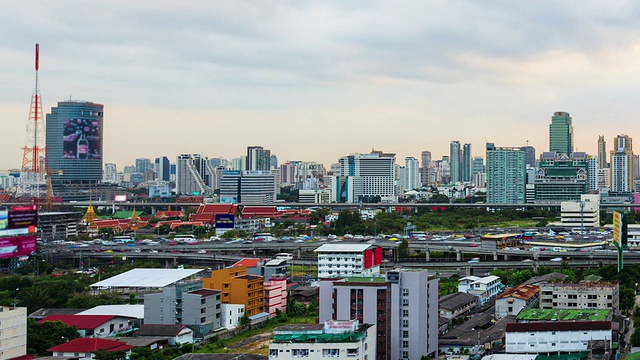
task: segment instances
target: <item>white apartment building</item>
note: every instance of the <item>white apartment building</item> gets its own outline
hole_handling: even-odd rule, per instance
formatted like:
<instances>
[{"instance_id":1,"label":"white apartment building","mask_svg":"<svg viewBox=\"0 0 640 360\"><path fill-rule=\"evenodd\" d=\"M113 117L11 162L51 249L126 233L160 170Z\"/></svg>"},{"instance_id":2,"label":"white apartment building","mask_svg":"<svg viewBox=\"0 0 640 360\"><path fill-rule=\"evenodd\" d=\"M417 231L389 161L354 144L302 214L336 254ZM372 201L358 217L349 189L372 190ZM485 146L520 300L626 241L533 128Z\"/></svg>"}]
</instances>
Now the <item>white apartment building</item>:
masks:
<instances>
[{"instance_id":1,"label":"white apartment building","mask_svg":"<svg viewBox=\"0 0 640 360\"><path fill-rule=\"evenodd\" d=\"M561 221L563 226L572 227L600 227L600 206L599 208L600 198L598 194L583 194L580 201L567 201L561 202Z\"/></svg>"},{"instance_id":2,"label":"white apartment building","mask_svg":"<svg viewBox=\"0 0 640 360\"><path fill-rule=\"evenodd\" d=\"M382 248L371 244L325 244L314 250L318 256L318 278L379 274L380 270L380 265L382 262Z\"/></svg>"},{"instance_id":3,"label":"white apartment building","mask_svg":"<svg viewBox=\"0 0 640 360\"><path fill-rule=\"evenodd\" d=\"M340 169L339 181L335 185L333 189L335 193L333 198L340 202L354 203L381 202L390 202L397 201L395 190L395 154L389 154L376 151L369 154L352 154L339 159Z\"/></svg>"},{"instance_id":4,"label":"white apartment building","mask_svg":"<svg viewBox=\"0 0 640 360\"><path fill-rule=\"evenodd\" d=\"M610 321L582 321L560 322L554 321L549 322L509 323L506 327L505 339L506 345L506 353L514 354L523 353L539 353L537 354L576 352L592 349L595 341L605 342L605 349L611 349L612 341L612 325Z\"/></svg>"},{"instance_id":5,"label":"white apartment building","mask_svg":"<svg viewBox=\"0 0 640 360\"><path fill-rule=\"evenodd\" d=\"M508 316L517 316L522 309L534 307L538 305L540 287L536 285L526 284L522 284L510 288L498 295L495 302L495 314L497 318L500 318Z\"/></svg>"},{"instance_id":6,"label":"white apartment building","mask_svg":"<svg viewBox=\"0 0 640 360\"><path fill-rule=\"evenodd\" d=\"M329 203L331 199L331 195L330 191L326 190L308 190L300 189L299 194L298 203L309 203L314 204L325 203Z\"/></svg>"},{"instance_id":7,"label":"white apartment building","mask_svg":"<svg viewBox=\"0 0 640 360\"><path fill-rule=\"evenodd\" d=\"M244 314L244 304L221 304L221 325L228 330L234 329L240 325L240 320Z\"/></svg>"},{"instance_id":8,"label":"white apartment building","mask_svg":"<svg viewBox=\"0 0 640 360\"><path fill-rule=\"evenodd\" d=\"M103 182L108 183L116 184L119 183L119 179L116 164L110 163L106 163L104 164L103 175Z\"/></svg>"},{"instance_id":9,"label":"white apartment building","mask_svg":"<svg viewBox=\"0 0 640 360\"><path fill-rule=\"evenodd\" d=\"M26 355L27 349L27 307L14 307L0 306L0 360L4 360Z\"/></svg>"},{"instance_id":10,"label":"white apartment building","mask_svg":"<svg viewBox=\"0 0 640 360\"><path fill-rule=\"evenodd\" d=\"M189 195L193 194L208 195L212 193L213 180L215 171L206 157L196 154L182 154L176 157L176 193Z\"/></svg>"},{"instance_id":11,"label":"white apartment building","mask_svg":"<svg viewBox=\"0 0 640 360\"><path fill-rule=\"evenodd\" d=\"M495 276L478 277L476 276L469 276L459 279L458 291L468 293L479 297L479 305L483 305L497 297L497 296L501 291L503 286L499 277Z\"/></svg>"},{"instance_id":12,"label":"white apartment building","mask_svg":"<svg viewBox=\"0 0 640 360\"><path fill-rule=\"evenodd\" d=\"M584 282L571 284L561 283L544 283L540 284L540 308L545 309L601 309L612 310L615 314L619 314L620 309L619 300L619 284L616 282Z\"/></svg>"},{"instance_id":13,"label":"white apartment building","mask_svg":"<svg viewBox=\"0 0 640 360\"><path fill-rule=\"evenodd\" d=\"M340 359L367 360L374 360L376 352L376 338L375 327L370 324L360 324L358 320L335 321L331 320L321 324L293 324L279 327L273 330L272 341L269 346L269 359L285 360L303 358L311 360L322 360L328 357Z\"/></svg>"}]
</instances>

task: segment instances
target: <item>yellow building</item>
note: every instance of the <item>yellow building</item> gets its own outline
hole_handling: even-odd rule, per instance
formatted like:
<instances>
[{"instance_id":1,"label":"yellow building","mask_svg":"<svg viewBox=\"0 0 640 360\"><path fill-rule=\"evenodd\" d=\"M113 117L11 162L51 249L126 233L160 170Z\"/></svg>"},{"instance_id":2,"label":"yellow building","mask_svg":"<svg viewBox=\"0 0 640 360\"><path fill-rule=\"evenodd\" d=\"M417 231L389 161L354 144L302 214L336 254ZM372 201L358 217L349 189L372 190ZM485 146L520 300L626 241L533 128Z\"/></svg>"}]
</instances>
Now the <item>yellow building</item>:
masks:
<instances>
[{"instance_id":1,"label":"yellow building","mask_svg":"<svg viewBox=\"0 0 640 360\"><path fill-rule=\"evenodd\" d=\"M246 266L227 268L212 271L212 278L203 278L203 288L218 290L222 291L221 298L221 304L243 304L246 312L248 316L252 316L264 311L264 280L262 276L254 275L248 275Z\"/></svg>"}]
</instances>

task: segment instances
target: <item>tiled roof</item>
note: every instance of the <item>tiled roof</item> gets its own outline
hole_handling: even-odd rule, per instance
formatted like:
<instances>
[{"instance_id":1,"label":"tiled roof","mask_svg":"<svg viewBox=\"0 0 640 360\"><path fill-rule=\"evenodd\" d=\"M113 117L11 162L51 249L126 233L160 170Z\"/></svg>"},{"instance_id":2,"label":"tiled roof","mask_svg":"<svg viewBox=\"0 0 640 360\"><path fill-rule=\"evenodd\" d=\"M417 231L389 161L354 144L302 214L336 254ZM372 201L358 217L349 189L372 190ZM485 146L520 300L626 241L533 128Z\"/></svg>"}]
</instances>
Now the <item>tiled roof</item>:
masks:
<instances>
[{"instance_id":1,"label":"tiled roof","mask_svg":"<svg viewBox=\"0 0 640 360\"><path fill-rule=\"evenodd\" d=\"M242 214L243 218L262 217L279 217L283 215L275 206L244 206L242 209Z\"/></svg>"},{"instance_id":2,"label":"tiled roof","mask_svg":"<svg viewBox=\"0 0 640 360\"><path fill-rule=\"evenodd\" d=\"M531 332L554 331L568 331L591 330L611 330L612 326L611 321L579 321L561 322L553 321L551 322L539 322L517 323L509 323L506 327L506 332Z\"/></svg>"},{"instance_id":3,"label":"tiled roof","mask_svg":"<svg viewBox=\"0 0 640 360\"><path fill-rule=\"evenodd\" d=\"M497 296L497 299L507 298L508 297L512 297L517 298L523 300L528 300L534 297L540 291L540 287L536 285L526 284L514 286L507 289L502 293Z\"/></svg>"},{"instance_id":4,"label":"tiled roof","mask_svg":"<svg viewBox=\"0 0 640 360\"><path fill-rule=\"evenodd\" d=\"M100 349L103 349L108 352L125 351L133 348L133 347L123 342L99 338L76 338L76 339L69 341L46 350L52 352L63 352L86 353L94 352Z\"/></svg>"},{"instance_id":5,"label":"tiled roof","mask_svg":"<svg viewBox=\"0 0 640 360\"><path fill-rule=\"evenodd\" d=\"M173 337L178 335L183 329L187 327L186 325L178 324L143 324L135 334L137 336L168 336Z\"/></svg>"},{"instance_id":6,"label":"tiled roof","mask_svg":"<svg viewBox=\"0 0 640 360\"><path fill-rule=\"evenodd\" d=\"M39 323L50 321L60 321L69 326L74 326L78 329L95 329L101 325L112 319L117 316L113 315L51 315L46 317L39 321Z\"/></svg>"},{"instance_id":7,"label":"tiled roof","mask_svg":"<svg viewBox=\"0 0 640 360\"><path fill-rule=\"evenodd\" d=\"M253 268L258 266L258 263L262 260L259 258L243 258L232 265L231 267L236 267L243 266L249 268Z\"/></svg>"},{"instance_id":8,"label":"tiled roof","mask_svg":"<svg viewBox=\"0 0 640 360\"><path fill-rule=\"evenodd\" d=\"M439 308L447 310L455 310L465 306L474 302L478 302L478 297L470 294L461 292L457 292L446 296L447 297L442 297L439 301Z\"/></svg>"}]
</instances>

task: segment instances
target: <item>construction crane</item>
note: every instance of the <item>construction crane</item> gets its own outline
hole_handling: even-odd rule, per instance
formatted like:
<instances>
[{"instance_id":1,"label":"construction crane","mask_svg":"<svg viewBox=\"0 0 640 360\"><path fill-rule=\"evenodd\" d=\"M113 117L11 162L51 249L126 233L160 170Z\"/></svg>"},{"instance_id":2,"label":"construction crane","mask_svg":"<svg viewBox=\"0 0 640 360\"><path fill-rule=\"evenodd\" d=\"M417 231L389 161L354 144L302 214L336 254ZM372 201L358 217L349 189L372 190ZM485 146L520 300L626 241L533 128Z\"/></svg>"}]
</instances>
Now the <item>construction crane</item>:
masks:
<instances>
[{"instance_id":1,"label":"construction crane","mask_svg":"<svg viewBox=\"0 0 640 360\"><path fill-rule=\"evenodd\" d=\"M46 169L47 179L47 200L46 207L48 212L51 212L53 207L53 200L52 179L52 171L47 165ZM57 174L62 176L64 172L61 170L57 170Z\"/></svg>"}]
</instances>

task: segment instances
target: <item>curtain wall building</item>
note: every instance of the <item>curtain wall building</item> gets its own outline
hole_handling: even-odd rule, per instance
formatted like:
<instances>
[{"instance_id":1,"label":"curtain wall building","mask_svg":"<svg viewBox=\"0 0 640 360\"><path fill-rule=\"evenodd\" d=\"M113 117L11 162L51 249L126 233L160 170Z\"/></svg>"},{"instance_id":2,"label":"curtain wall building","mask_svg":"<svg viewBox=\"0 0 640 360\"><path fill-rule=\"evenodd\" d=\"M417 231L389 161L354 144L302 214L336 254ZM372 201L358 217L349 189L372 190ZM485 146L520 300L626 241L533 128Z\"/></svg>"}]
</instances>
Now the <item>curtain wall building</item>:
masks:
<instances>
[{"instance_id":1,"label":"curtain wall building","mask_svg":"<svg viewBox=\"0 0 640 360\"><path fill-rule=\"evenodd\" d=\"M550 143L549 151L568 155L573 152L574 144L574 136L572 124L572 119L568 112L555 112L552 117L552 121L549 127L549 145Z\"/></svg>"}]
</instances>

